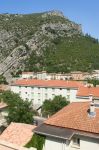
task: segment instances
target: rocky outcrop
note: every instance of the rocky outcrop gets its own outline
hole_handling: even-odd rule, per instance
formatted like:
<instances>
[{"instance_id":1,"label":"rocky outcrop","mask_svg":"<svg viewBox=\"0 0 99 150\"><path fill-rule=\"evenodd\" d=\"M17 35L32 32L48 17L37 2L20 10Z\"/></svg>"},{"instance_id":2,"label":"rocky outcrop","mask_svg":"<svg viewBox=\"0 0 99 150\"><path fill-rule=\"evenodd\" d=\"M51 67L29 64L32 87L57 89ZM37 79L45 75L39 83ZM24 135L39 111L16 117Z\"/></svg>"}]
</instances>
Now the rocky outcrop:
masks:
<instances>
[{"instance_id":1,"label":"rocky outcrop","mask_svg":"<svg viewBox=\"0 0 99 150\"><path fill-rule=\"evenodd\" d=\"M28 59L28 58L34 50L38 56L42 54L42 49L49 45L50 41L50 39L54 39L61 36L62 37L67 36L71 37L72 35L81 34L82 34L81 26L70 21L66 20L66 23L65 20L64 16L61 12L57 11L51 11L49 12L43 13L41 16L41 18L44 18L44 23L39 25L36 30L36 31L32 33L32 30L34 30L34 25L33 27L31 23L31 27L27 25L28 29L26 27L26 31L22 31L22 27L26 26L25 25L25 24L18 28L21 22L20 19L22 18L23 20L24 16L25 15L18 15L12 16L12 21L17 18L20 20L15 20L17 25L16 26L14 31L14 27L10 28L12 29L8 31L4 29L0 29L0 74L4 74L8 80L11 78L11 72L13 72L20 68L23 69L24 69L24 61ZM58 21L54 23L50 21L50 23L48 22L46 22L45 17L47 17L48 16L56 16L61 17L64 19L64 23L60 23L62 22L58 20ZM8 16L3 20L5 21L9 20L11 16L7 14L6 16ZM30 20L29 20L30 22L32 21ZM39 17L38 20L39 22ZM42 23L42 19L41 20Z\"/></svg>"}]
</instances>

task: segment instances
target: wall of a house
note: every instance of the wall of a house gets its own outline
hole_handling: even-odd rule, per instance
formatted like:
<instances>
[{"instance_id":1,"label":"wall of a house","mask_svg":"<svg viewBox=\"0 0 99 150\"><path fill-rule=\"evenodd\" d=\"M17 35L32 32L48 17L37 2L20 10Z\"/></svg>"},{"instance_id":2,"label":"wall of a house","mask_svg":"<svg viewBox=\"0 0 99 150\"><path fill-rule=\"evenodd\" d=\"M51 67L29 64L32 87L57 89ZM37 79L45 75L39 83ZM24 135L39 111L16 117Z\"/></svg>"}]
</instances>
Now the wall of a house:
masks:
<instances>
[{"instance_id":1,"label":"wall of a house","mask_svg":"<svg viewBox=\"0 0 99 150\"><path fill-rule=\"evenodd\" d=\"M72 139L71 141L61 140L56 138L46 137L46 140L45 145L43 150L99 150L99 140L88 137L80 137L80 146L74 145Z\"/></svg>"}]
</instances>

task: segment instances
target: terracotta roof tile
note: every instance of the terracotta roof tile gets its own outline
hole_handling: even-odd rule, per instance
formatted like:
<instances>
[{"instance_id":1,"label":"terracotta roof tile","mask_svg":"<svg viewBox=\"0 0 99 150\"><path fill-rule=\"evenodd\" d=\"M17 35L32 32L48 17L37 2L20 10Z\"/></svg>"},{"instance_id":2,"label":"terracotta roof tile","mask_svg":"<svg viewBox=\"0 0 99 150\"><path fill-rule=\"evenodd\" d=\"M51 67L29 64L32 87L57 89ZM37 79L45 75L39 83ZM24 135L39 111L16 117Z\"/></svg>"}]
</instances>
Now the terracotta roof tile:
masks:
<instances>
[{"instance_id":1,"label":"terracotta roof tile","mask_svg":"<svg viewBox=\"0 0 99 150\"><path fill-rule=\"evenodd\" d=\"M46 121L45 120L45 124L51 125L59 127L69 128L83 131L88 132L94 133L98 133L99 135L99 108L97 108L95 109L96 113L96 116L92 118L90 116L89 118L88 112L89 106L90 108L90 103L88 102L74 102L76 103L72 103L65 107L61 110Z\"/></svg>"},{"instance_id":2,"label":"terracotta roof tile","mask_svg":"<svg viewBox=\"0 0 99 150\"><path fill-rule=\"evenodd\" d=\"M4 130L4 131L0 136L0 140L3 140L11 143L16 144L20 146L24 146L27 142L28 144L28 141L32 138L33 132L32 130L37 126L21 123L13 123L13 122L7 127L8 128Z\"/></svg>"},{"instance_id":3,"label":"terracotta roof tile","mask_svg":"<svg viewBox=\"0 0 99 150\"><path fill-rule=\"evenodd\" d=\"M75 81L71 81L57 80L42 80L28 79L19 79L21 80L17 80L11 85L17 85L24 86L22 85L27 86L38 86L53 87L68 87L66 88L70 87L73 88L77 88L81 86L82 86L84 85L80 82Z\"/></svg>"},{"instance_id":4,"label":"terracotta roof tile","mask_svg":"<svg viewBox=\"0 0 99 150\"><path fill-rule=\"evenodd\" d=\"M89 96L91 94L95 97L99 97L99 87L80 87L77 93L77 96Z\"/></svg>"}]
</instances>

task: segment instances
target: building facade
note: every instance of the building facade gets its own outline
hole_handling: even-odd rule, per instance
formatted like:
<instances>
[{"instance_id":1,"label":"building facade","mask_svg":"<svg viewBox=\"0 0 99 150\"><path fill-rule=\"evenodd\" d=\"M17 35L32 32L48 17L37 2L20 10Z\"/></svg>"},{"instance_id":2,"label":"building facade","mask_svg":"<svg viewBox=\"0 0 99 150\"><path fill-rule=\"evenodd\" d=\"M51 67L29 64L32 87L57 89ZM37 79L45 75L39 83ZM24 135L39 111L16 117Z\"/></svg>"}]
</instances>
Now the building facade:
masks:
<instances>
[{"instance_id":1,"label":"building facade","mask_svg":"<svg viewBox=\"0 0 99 150\"><path fill-rule=\"evenodd\" d=\"M76 100L76 94L78 90L79 87L82 86L82 83L77 82L73 81L54 80L42 80L26 79L21 79L23 80L18 80L11 85L11 91L15 92L13 93L18 93L24 100L29 99L27 100L32 100L33 104L36 105L42 105L45 100L48 99L52 99L56 96L60 95L67 98L67 100L71 102Z\"/></svg>"},{"instance_id":2,"label":"building facade","mask_svg":"<svg viewBox=\"0 0 99 150\"><path fill-rule=\"evenodd\" d=\"M33 131L37 134L42 135L46 137L45 144L43 148L43 150L56 150L54 149L61 150L78 150L76 149L83 150L98 150L99 148L99 128L98 124L99 116L99 110L98 106L95 105L88 102L74 102L76 103L72 103L65 107L46 121L40 126L39 126Z\"/></svg>"}]
</instances>

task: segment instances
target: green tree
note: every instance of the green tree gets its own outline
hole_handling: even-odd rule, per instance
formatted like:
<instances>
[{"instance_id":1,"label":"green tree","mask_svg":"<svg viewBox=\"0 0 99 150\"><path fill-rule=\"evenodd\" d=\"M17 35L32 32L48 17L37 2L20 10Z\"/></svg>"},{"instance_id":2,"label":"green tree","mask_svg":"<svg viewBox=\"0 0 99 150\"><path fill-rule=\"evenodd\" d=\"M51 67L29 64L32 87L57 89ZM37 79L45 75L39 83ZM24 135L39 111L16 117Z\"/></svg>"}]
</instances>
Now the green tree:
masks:
<instances>
[{"instance_id":1,"label":"green tree","mask_svg":"<svg viewBox=\"0 0 99 150\"><path fill-rule=\"evenodd\" d=\"M69 100L68 102L64 96L63 98L60 94L60 96L55 96L53 100L49 99L50 100L45 100L42 106L42 115L45 117L50 116L54 114L64 107L65 106L69 104Z\"/></svg>"},{"instance_id":2,"label":"green tree","mask_svg":"<svg viewBox=\"0 0 99 150\"><path fill-rule=\"evenodd\" d=\"M30 148L30 147L34 147L38 150L42 150L45 143L45 136L36 134L34 134L32 138L25 146L25 147Z\"/></svg>"},{"instance_id":3,"label":"green tree","mask_svg":"<svg viewBox=\"0 0 99 150\"><path fill-rule=\"evenodd\" d=\"M32 108L32 103L27 100L25 100L25 101L21 99L19 95L14 93L10 91L5 91L7 92L3 92L1 96L2 101L4 101L7 105L8 103L8 112L7 121L8 123L13 122L27 123L31 124L33 122L33 118L34 112Z\"/></svg>"},{"instance_id":4,"label":"green tree","mask_svg":"<svg viewBox=\"0 0 99 150\"><path fill-rule=\"evenodd\" d=\"M95 79L88 79L88 83L94 84L93 85L95 88L98 84L99 86L99 80Z\"/></svg>"},{"instance_id":5,"label":"green tree","mask_svg":"<svg viewBox=\"0 0 99 150\"><path fill-rule=\"evenodd\" d=\"M6 78L2 75L0 75L0 84L7 84Z\"/></svg>"}]
</instances>

